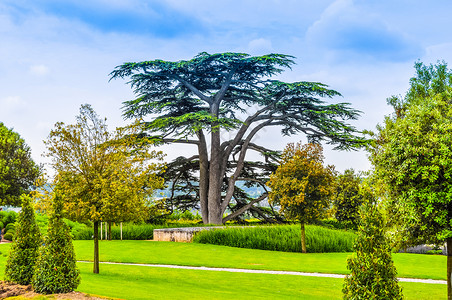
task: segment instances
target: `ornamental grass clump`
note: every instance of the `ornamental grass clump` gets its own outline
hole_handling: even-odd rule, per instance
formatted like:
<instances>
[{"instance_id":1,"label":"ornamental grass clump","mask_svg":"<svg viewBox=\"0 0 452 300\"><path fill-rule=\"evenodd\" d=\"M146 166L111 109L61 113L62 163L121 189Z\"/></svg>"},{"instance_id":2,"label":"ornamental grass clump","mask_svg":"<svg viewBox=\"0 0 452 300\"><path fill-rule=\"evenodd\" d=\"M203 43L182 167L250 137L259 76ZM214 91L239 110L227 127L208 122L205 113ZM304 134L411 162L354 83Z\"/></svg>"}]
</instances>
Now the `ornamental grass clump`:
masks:
<instances>
[{"instance_id":1,"label":"ornamental grass clump","mask_svg":"<svg viewBox=\"0 0 452 300\"><path fill-rule=\"evenodd\" d=\"M398 284L397 276L397 272L391 256L391 250L385 232L383 218L375 205L366 205L365 209L361 211L361 223L359 227L358 237L354 245L355 253L347 259L347 268L351 271L350 275L346 276L343 288L344 299L403 299L402 291Z\"/></svg>"},{"instance_id":2,"label":"ornamental grass clump","mask_svg":"<svg viewBox=\"0 0 452 300\"><path fill-rule=\"evenodd\" d=\"M44 244L40 249L34 276L32 282L33 287L36 292L45 294L62 293L70 292L77 288L80 282L80 272L76 265L76 259L69 226L63 221L62 212L62 200L57 196L54 197L53 210L49 220L47 235L45 239Z\"/></svg>"},{"instance_id":3,"label":"ornamental grass clump","mask_svg":"<svg viewBox=\"0 0 452 300\"><path fill-rule=\"evenodd\" d=\"M5 269L5 280L11 282L24 285L30 284L33 276L34 268L38 255L38 250L42 240L39 228L36 223L34 211L30 197L23 195L25 196L21 196L22 204L22 208L18 218L12 245L11 246Z\"/></svg>"}]
</instances>

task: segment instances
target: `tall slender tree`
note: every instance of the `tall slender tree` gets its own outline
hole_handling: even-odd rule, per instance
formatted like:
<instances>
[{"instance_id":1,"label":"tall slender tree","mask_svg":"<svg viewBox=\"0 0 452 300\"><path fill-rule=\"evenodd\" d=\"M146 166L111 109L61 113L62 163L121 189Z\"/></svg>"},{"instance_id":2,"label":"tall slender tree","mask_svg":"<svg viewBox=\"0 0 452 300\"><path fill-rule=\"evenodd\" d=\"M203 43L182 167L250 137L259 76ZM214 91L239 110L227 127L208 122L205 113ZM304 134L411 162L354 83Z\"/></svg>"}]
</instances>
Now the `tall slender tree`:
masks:
<instances>
[{"instance_id":1,"label":"tall slender tree","mask_svg":"<svg viewBox=\"0 0 452 300\"><path fill-rule=\"evenodd\" d=\"M319 142L324 140L340 149L354 149L363 145L364 139L355 135L357 130L344 121L358 118L359 112L349 107L347 103L325 104L321 98L329 98L340 95L337 91L329 89L324 84L313 82L299 82L289 83L270 79L295 63L292 56L279 54L252 56L242 53L228 53L210 54L203 52L190 60L173 62L160 60L124 63L111 72L111 79L120 78L130 78L130 84L136 95L136 99L124 102L124 114L126 118L151 116L146 123L148 134L161 143L178 143L195 145L198 150L198 154L186 159L182 171L196 165L199 184L196 188L204 223L220 224L226 220L234 217L253 207L257 203L266 198L267 193L255 198L241 198L236 181L244 181L264 187L266 182L248 177L245 171L248 164L260 167L256 162L252 163L247 162L246 157L248 151L258 151L269 161L275 160L275 151L258 145L255 141L265 128L279 126L283 135L304 133L310 142ZM227 209L234 211L224 219L222 218Z\"/></svg>"}]
</instances>

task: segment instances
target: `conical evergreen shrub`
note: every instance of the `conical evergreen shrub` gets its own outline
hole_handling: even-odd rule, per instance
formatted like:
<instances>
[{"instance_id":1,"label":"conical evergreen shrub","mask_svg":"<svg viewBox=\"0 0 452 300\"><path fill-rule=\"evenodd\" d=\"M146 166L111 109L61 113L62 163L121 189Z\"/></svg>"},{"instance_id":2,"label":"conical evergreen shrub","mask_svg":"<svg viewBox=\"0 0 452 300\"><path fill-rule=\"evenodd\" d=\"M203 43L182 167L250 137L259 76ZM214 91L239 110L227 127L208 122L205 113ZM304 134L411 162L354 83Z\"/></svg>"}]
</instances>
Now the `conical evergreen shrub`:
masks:
<instances>
[{"instance_id":1,"label":"conical evergreen shrub","mask_svg":"<svg viewBox=\"0 0 452 300\"><path fill-rule=\"evenodd\" d=\"M385 234L385 228L382 216L375 205L367 204L361 212L361 223L359 227L358 237L354 245L355 253L347 259L347 267L352 273L345 278L343 289L343 299L403 299L402 291L398 284L397 276L397 272L392 259L389 243Z\"/></svg>"},{"instance_id":2,"label":"conical evergreen shrub","mask_svg":"<svg viewBox=\"0 0 452 300\"><path fill-rule=\"evenodd\" d=\"M40 231L35 219L34 209L30 197L25 195L21 197L22 203L22 208L19 214L15 228L15 235L10 250L5 269L5 280L16 283L26 285L30 284L33 276L35 264L38 256L38 251L42 241Z\"/></svg>"},{"instance_id":3,"label":"conical evergreen shrub","mask_svg":"<svg viewBox=\"0 0 452 300\"><path fill-rule=\"evenodd\" d=\"M80 282L80 273L76 265L76 259L69 226L64 223L62 215L62 209L63 205L61 199L56 195L53 204L53 210L49 219L48 232L44 244L40 249L34 276L32 282L33 287L36 292L45 294L62 293L70 292L77 288Z\"/></svg>"}]
</instances>

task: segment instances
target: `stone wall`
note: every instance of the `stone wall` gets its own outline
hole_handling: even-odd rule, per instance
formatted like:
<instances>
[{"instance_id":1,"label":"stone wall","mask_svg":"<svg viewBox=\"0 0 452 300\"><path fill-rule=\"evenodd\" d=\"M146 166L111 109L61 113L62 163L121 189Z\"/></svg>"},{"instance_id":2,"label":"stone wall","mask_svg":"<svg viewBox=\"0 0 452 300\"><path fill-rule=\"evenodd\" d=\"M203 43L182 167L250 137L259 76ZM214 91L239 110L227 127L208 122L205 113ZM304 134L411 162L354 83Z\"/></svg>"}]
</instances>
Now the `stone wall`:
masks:
<instances>
[{"instance_id":1,"label":"stone wall","mask_svg":"<svg viewBox=\"0 0 452 300\"><path fill-rule=\"evenodd\" d=\"M178 228L174 228L154 229L153 234L153 241L162 241L183 242L192 242L193 236L196 232L203 230L207 230L220 229L224 227L219 226L215 227L194 227Z\"/></svg>"}]
</instances>

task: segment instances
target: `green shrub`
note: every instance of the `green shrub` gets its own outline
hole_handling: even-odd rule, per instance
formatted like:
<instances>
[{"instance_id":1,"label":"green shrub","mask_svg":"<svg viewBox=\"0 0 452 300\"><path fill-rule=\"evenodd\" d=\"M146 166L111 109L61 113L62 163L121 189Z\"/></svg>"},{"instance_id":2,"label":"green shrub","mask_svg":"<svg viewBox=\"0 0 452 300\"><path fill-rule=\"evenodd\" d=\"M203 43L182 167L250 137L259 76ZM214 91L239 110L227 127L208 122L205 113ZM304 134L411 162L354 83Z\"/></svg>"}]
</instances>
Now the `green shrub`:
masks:
<instances>
[{"instance_id":1,"label":"green shrub","mask_svg":"<svg viewBox=\"0 0 452 300\"><path fill-rule=\"evenodd\" d=\"M301 252L301 234L299 225L279 225L277 226L236 227L230 227L219 230L207 230L198 232L194 237L193 242L228 246L235 247L277 251L296 252ZM335 230L313 225L306 225L306 241L307 251L311 253L332 252L350 252L353 248L353 243L356 236L353 232Z\"/></svg>"},{"instance_id":2,"label":"green shrub","mask_svg":"<svg viewBox=\"0 0 452 300\"><path fill-rule=\"evenodd\" d=\"M40 249L38 258L36 264L35 274L33 278L32 283L34 290L39 293L49 294L58 293L65 293L70 292L77 288L80 282L80 273L76 265L76 259L69 226L63 221L62 214L62 202L58 196L54 196L53 211L49 219L49 223L44 245Z\"/></svg>"},{"instance_id":3,"label":"green shrub","mask_svg":"<svg viewBox=\"0 0 452 300\"><path fill-rule=\"evenodd\" d=\"M0 230L4 228L4 223L0 221Z\"/></svg>"},{"instance_id":4,"label":"green shrub","mask_svg":"<svg viewBox=\"0 0 452 300\"><path fill-rule=\"evenodd\" d=\"M1 211L0 212L0 221L4 222L4 219L8 213L8 212L3 210Z\"/></svg>"},{"instance_id":5,"label":"green shrub","mask_svg":"<svg viewBox=\"0 0 452 300\"><path fill-rule=\"evenodd\" d=\"M14 240L13 239L13 234L9 232L7 233L5 233L3 237L3 239L10 241Z\"/></svg>"},{"instance_id":6,"label":"green shrub","mask_svg":"<svg viewBox=\"0 0 452 300\"><path fill-rule=\"evenodd\" d=\"M398 284L397 273L391 257L391 251L388 240L385 234L384 224L382 215L375 206L367 205L361 212L361 222L358 233L358 237L354 246L355 254L347 259L347 268L352 272L346 276L343 287L344 299L403 299L402 291Z\"/></svg>"},{"instance_id":7,"label":"green shrub","mask_svg":"<svg viewBox=\"0 0 452 300\"><path fill-rule=\"evenodd\" d=\"M426 251L426 254L433 255L442 255L442 253L443 251L439 249L439 250L432 249L434 250L430 250Z\"/></svg>"},{"instance_id":8,"label":"green shrub","mask_svg":"<svg viewBox=\"0 0 452 300\"><path fill-rule=\"evenodd\" d=\"M14 211L7 211L4 216L2 220L2 221L6 226L6 224L15 223L18 216L18 215L19 214Z\"/></svg>"},{"instance_id":9,"label":"green shrub","mask_svg":"<svg viewBox=\"0 0 452 300\"><path fill-rule=\"evenodd\" d=\"M194 214L189 210L182 212L178 210L174 210L172 214L166 217L168 221L169 220L173 220L177 221L184 220L188 220L192 221L196 220L197 221L202 220L202 218L197 211L196 214Z\"/></svg>"},{"instance_id":10,"label":"green shrub","mask_svg":"<svg viewBox=\"0 0 452 300\"><path fill-rule=\"evenodd\" d=\"M28 196L22 196L22 208L17 221L16 229L5 269L5 280L8 281L26 285L30 283L33 275L35 263L38 255L38 250L42 241L38 226L35 221L34 211L31 200ZM10 233L5 233L5 239L8 238Z\"/></svg>"},{"instance_id":11,"label":"green shrub","mask_svg":"<svg viewBox=\"0 0 452 300\"><path fill-rule=\"evenodd\" d=\"M7 232L11 230L14 231L15 231L15 223L8 223L5 227L5 231L7 231Z\"/></svg>"}]
</instances>

